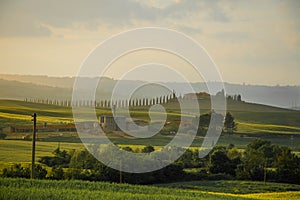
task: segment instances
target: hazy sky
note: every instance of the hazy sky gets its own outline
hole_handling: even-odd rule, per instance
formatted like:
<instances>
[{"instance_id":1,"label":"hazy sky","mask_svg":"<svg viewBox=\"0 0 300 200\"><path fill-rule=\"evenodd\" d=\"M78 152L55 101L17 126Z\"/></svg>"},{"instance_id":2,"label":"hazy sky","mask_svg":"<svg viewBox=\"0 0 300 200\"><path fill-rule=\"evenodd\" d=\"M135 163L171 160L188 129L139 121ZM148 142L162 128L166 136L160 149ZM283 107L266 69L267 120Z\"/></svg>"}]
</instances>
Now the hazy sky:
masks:
<instances>
[{"instance_id":1,"label":"hazy sky","mask_svg":"<svg viewBox=\"0 0 300 200\"><path fill-rule=\"evenodd\" d=\"M7 0L0 0L0 73L17 74L44 74L52 76L72 76L76 75L83 60L96 45L107 38L113 35L129 29L149 26L153 26L174 29L189 35L204 46L219 68L225 82L275 85L279 84L284 85L300 85L300 0L288 1L275 0L255 1L228 1L156 0L122 0L118 1L106 0L80 1L76 0L52 1L24 0L15 1ZM178 59L169 58L169 64L180 65ZM121 65L127 65L132 62L125 59ZM111 77L118 73L112 70ZM168 57L157 56L157 60ZM148 52L144 52L145 57ZM182 68L187 67L182 64Z\"/></svg>"}]
</instances>

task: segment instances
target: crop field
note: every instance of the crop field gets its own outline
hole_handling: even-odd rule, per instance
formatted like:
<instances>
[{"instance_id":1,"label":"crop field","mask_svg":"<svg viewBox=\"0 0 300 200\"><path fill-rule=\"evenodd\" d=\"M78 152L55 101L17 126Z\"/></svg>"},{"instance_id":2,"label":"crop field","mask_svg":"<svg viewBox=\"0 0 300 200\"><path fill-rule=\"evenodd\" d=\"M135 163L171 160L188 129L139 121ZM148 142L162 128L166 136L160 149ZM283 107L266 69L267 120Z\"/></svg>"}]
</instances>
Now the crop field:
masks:
<instances>
[{"instance_id":1,"label":"crop field","mask_svg":"<svg viewBox=\"0 0 300 200\"><path fill-rule=\"evenodd\" d=\"M223 145L227 145L231 143L235 144L239 148L243 148L256 137L260 137L271 141L275 144L279 144L289 146L295 151L299 151L300 147L300 112L296 111L249 103L232 101L228 101L228 110L232 113L236 120L237 124L237 135L228 136L224 135L219 139L218 144ZM0 129L11 125L32 124L30 115L36 111L38 115L38 125L46 122L49 124L72 123L72 108L59 106L34 103L12 100L0 100ZM163 146L172 140L172 136L166 136L158 134L150 138L143 138L131 139L120 137L112 137L108 136L114 144L135 145L144 145ZM131 116L138 119L149 121L148 108L144 107L135 107L131 109ZM171 103L165 105L168 112L168 120L178 120L180 116L177 103ZM79 137L58 137L53 132L51 137L45 139L45 141L52 142L80 142ZM209 100L199 100L202 113L208 112L210 105ZM97 114L107 114L111 112L109 109L97 108L96 110ZM203 138L197 137L192 146L197 147L201 146ZM15 135L8 135L8 138L13 139L17 137L16 133ZM240 135L245 136L240 138Z\"/></svg>"},{"instance_id":2,"label":"crop field","mask_svg":"<svg viewBox=\"0 0 300 200\"><path fill-rule=\"evenodd\" d=\"M75 181L76 180L66 181L34 180L22 179L14 179L0 178L0 199L142 199L140 200L147 199L185 199L189 200L214 199L226 200L233 199L271 199L275 198L282 199L287 197L291 200L299 199L300 192L298 191L275 192L261 193L251 192L248 194L235 194L224 192L209 192L195 188L191 189L177 188L169 188L154 186L146 186L97 182ZM210 184L215 184L213 180Z\"/></svg>"},{"instance_id":3,"label":"crop field","mask_svg":"<svg viewBox=\"0 0 300 200\"><path fill-rule=\"evenodd\" d=\"M229 101L227 105L228 111L232 113L235 118L239 123L238 132L252 132L257 131L260 133L269 133L273 131L273 133L281 133L283 134L288 133L299 134L300 124L300 118L299 120L300 111L295 111L262 105L240 102L233 102ZM33 103L13 100L0 100L0 128L2 128L14 124L30 124L30 115L35 111L38 115L38 122L41 123L45 122L52 123L70 123L73 121L72 116L72 111L70 107L66 107L51 105L37 103ZM146 121L149 120L148 111L149 107L136 107L131 109L131 116L135 118L141 119ZM177 104L173 103L164 105L168 112L168 120L176 120L180 119L181 114ZM210 102L207 100L200 100L199 102L202 114L210 111ZM97 114L107 114L112 112L109 109L105 108L96 108Z\"/></svg>"},{"instance_id":4,"label":"crop field","mask_svg":"<svg viewBox=\"0 0 300 200\"><path fill-rule=\"evenodd\" d=\"M237 123L238 129L238 131L244 133L256 133L254 134L261 133L270 133L270 134L274 133L292 135L299 134L300 132L300 127L294 126L279 125L269 124L263 124L251 123L239 122Z\"/></svg>"},{"instance_id":5,"label":"crop field","mask_svg":"<svg viewBox=\"0 0 300 200\"><path fill-rule=\"evenodd\" d=\"M30 162L31 158L31 141L13 140L0 140L0 161L5 162ZM36 157L39 158L43 156L48 156L52 155L52 152L58 147L58 143L56 142L36 142ZM84 147L82 143L65 143L65 142L60 144L60 148L63 150L79 149L83 149Z\"/></svg>"}]
</instances>

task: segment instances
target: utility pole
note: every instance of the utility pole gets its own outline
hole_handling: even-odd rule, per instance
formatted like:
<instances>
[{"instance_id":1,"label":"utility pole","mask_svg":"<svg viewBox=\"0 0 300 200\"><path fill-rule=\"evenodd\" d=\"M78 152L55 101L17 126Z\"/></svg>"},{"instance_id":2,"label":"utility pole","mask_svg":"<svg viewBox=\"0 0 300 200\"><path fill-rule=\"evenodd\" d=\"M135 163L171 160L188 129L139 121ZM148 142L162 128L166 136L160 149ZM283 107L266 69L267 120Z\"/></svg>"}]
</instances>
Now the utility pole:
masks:
<instances>
[{"instance_id":1,"label":"utility pole","mask_svg":"<svg viewBox=\"0 0 300 200\"><path fill-rule=\"evenodd\" d=\"M120 183L122 183L122 159L120 159Z\"/></svg>"},{"instance_id":2,"label":"utility pole","mask_svg":"<svg viewBox=\"0 0 300 200\"><path fill-rule=\"evenodd\" d=\"M33 128L32 143L32 156L31 171L31 179L35 178L34 177L35 161L35 149L36 133L36 117L37 117L36 113L33 113L32 118L33 116L32 122L33 120Z\"/></svg>"}]
</instances>

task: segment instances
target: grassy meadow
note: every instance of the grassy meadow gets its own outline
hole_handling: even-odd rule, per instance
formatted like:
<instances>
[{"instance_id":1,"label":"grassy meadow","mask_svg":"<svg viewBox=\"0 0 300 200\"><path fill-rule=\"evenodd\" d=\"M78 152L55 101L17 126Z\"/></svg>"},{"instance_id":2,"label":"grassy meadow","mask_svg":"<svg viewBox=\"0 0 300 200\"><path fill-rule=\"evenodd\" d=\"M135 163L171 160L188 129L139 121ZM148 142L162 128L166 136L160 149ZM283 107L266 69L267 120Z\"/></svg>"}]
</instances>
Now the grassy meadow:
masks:
<instances>
[{"instance_id":1,"label":"grassy meadow","mask_svg":"<svg viewBox=\"0 0 300 200\"><path fill-rule=\"evenodd\" d=\"M212 199L229 200L234 199L238 200L257 199L280 199L287 198L291 200L299 199L300 195L299 186L295 186L286 184L274 184L267 189L258 189L263 186L259 183L256 187L255 184L250 185L257 189L247 190L247 194L237 192L231 193L226 190L227 184L240 188L244 187L249 188L249 182L239 182L233 183L225 181L221 183L217 181L206 181L201 184L208 184L208 187L196 188L173 187L151 186L146 186L123 184L106 183L104 182L70 181L33 180L23 179L18 179L0 178L0 199L142 199L140 200L147 199L175 199L200 200L204 199L208 200ZM211 187L215 185L216 190L210 191L206 190Z\"/></svg>"},{"instance_id":2,"label":"grassy meadow","mask_svg":"<svg viewBox=\"0 0 300 200\"><path fill-rule=\"evenodd\" d=\"M20 179L0 178L0 199L159 199L281 199L300 200L300 185L269 183L265 186L262 182L242 181L202 181L182 182L149 186L118 184L100 182L74 181L32 180ZM232 135L224 134L220 137L217 144L226 146L231 143L242 151L253 140L258 137L269 140L274 144L289 146L295 153L300 153L300 111L296 111L249 103L228 101L228 111L232 113L237 123L237 133ZM36 111L39 125L45 122L51 124L72 123L72 110L68 107L50 105L11 100L0 100L0 129L12 125L31 125L31 114ZM31 159L31 141L22 140L20 136L11 134L4 140L0 140L0 171L16 163L20 163L24 166L29 166ZM55 133L47 134L39 133L45 138L36 141L36 161L43 156L51 156L53 151L59 146L62 150L83 149L83 145L77 136L71 136L64 132L60 136ZM158 149L172 140L172 136L158 134L150 138L139 138L131 139L124 137L116 137L116 134L108 135L111 141L122 147L128 146L134 149L141 149L145 146L151 145ZM131 116L136 119L149 121L148 107L131 108ZM165 104L169 120L178 120L180 116L180 111L175 103ZM207 113L210 109L210 104L207 100L200 101L201 113ZM203 137L197 136L192 145L192 149L199 148L203 141ZM97 115L111 113L110 109L96 108ZM49 171L49 167L44 167Z\"/></svg>"},{"instance_id":3,"label":"grassy meadow","mask_svg":"<svg viewBox=\"0 0 300 200\"><path fill-rule=\"evenodd\" d=\"M295 151L300 151L300 112L267 106L234 101L228 101L228 110L233 113L237 124L237 134L231 135L223 134L219 139L217 145L223 145L234 144L238 149L243 149L253 140L258 137L272 141L273 144L288 146ZM0 100L0 129L12 125L27 124L32 125L30 113L37 112L38 116L38 123L42 123L46 122L50 124L64 123L68 123L72 122L72 110L68 107L50 105L12 100ZM31 141L13 140L22 138L16 134L10 134L7 138L11 140L0 140L0 162L29 162L31 151ZM83 148L79 138L74 136L70 137L67 133L62 133L63 137L51 132L51 136L43 133L38 133L38 137L41 136L46 137L41 141L37 141L37 157L48 155L60 144L61 148L66 150ZM150 138L138 138L132 139L121 137L111 136L108 134L112 142L119 145L130 146L137 146L141 148L147 145L158 146L164 146L172 140L172 136L167 136L158 134ZM148 116L147 111L148 108L141 107L139 108L132 108L131 112L132 116L141 119L147 120ZM165 105L171 118L177 118L179 112L177 103L171 103ZM200 105L202 113L209 111L210 103L206 100L200 100ZM203 141L203 137L197 136L192 145L195 148L200 147ZM97 114L103 114L111 112L108 109L96 108ZM281 115L286 117L280 117Z\"/></svg>"},{"instance_id":4,"label":"grassy meadow","mask_svg":"<svg viewBox=\"0 0 300 200\"><path fill-rule=\"evenodd\" d=\"M232 113L238 123L237 132L246 133L264 133L287 134L300 134L300 118L299 120L300 111L296 111L257 104L233 101L227 101L227 110ZM31 124L31 113L36 112L38 116L38 122L41 123L45 122L52 123L72 123L72 111L70 107L67 107L28 102L13 100L0 100L0 129L10 125L21 124ZM169 119L171 120L180 119L180 109L177 103L172 103L172 102L165 105ZM149 107L137 107L131 109L131 116L145 121L149 120L148 111ZM200 109L202 114L209 112L210 108L210 100L199 100ZM104 108L96 108L97 115L111 113L110 109ZM191 106L190 111L194 110Z\"/></svg>"}]
</instances>

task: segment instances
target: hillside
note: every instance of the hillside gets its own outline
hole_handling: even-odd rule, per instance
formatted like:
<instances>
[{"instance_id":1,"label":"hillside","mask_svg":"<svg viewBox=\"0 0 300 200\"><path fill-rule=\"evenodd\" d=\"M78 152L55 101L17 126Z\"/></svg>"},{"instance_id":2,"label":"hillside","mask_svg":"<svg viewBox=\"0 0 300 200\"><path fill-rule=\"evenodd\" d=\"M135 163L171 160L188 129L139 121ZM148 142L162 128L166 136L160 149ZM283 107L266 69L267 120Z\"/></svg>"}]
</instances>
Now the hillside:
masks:
<instances>
[{"instance_id":1,"label":"hillside","mask_svg":"<svg viewBox=\"0 0 300 200\"><path fill-rule=\"evenodd\" d=\"M16 75L0 74L0 87L2 91L0 94L0 98L20 99L29 98L43 98L70 99L71 95L71 91L75 78L73 77L51 77L45 76L23 75ZM237 94L241 94L244 101L286 108L297 108L300 104L300 86L272 86L254 85L240 84L224 83L227 94L232 95ZM101 92L99 89L100 96L106 95L108 96L113 87L118 81L110 78L103 78L101 82ZM166 82L163 84L172 89L173 89L179 94L184 94L190 92L186 84L182 83ZM128 88L133 88L143 81L121 80L121 91L128 91ZM192 86L196 92L207 91L206 83L201 82L192 83ZM153 88L143 94L149 97L154 96L159 96L158 91ZM212 95L218 92L215 88L219 87L213 87ZM219 83L210 83L212 85Z\"/></svg>"},{"instance_id":2,"label":"hillside","mask_svg":"<svg viewBox=\"0 0 300 200\"><path fill-rule=\"evenodd\" d=\"M228 111L232 113L238 124L238 128L237 132L246 133L269 133L294 134L300 134L300 111L296 111L257 104L233 101L228 101ZM31 113L37 112L39 121L39 123L47 122L50 123L68 123L72 122L72 112L70 107L66 107L27 102L14 100L0 100L0 128L15 124L31 124L30 117ZM148 119L148 108L141 107L132 108L132 115L137 118L144 119L142 120ZM177 106L169 102L166 106L169 113L167 114L173 118L178 118L180 115L180 111ZM201 114L206 113L210 110L210 104L209 100L200 100ZM102 114L110 112L108 109L98 108L96 110L98 114Z\"/></svg>"},{"instance_id":3,"label":"hillside","mask_svg":"<svg viewBox=\"0 0 300 200\"><path fill-rule=\"evenodd\" d=\"M23 100L26 98L50 99L69 99L71 96L72 92L71 88L62 88L50 86L40 85L35 84L31 83L25 83L17 81L12 81L4 80L0 79L0 87L1 89L0 98L5 99L12 99Z\"/></svg>"}]
</instances>

